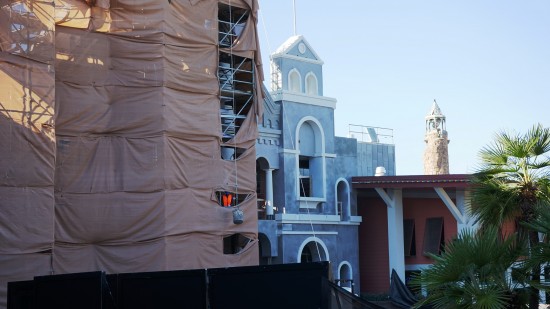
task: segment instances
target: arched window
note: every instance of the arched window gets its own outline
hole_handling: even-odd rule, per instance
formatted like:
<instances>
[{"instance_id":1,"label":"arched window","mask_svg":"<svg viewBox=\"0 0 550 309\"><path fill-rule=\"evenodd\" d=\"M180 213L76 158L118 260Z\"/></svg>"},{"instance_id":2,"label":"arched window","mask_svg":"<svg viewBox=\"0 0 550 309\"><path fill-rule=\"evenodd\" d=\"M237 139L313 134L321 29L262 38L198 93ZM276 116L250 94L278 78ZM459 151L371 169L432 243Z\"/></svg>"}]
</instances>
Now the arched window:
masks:
<instances>
[{"instance_id":1,"label":"arched window","mask_svg":"<svg viewBox=\"0 0 550 309\"><path fill-rule=\"evenodd\" d=\"M351 213L350 212L350 200L349 196L350 194L349 185L345 178L341 178L337 180L336 187L336 202L337 212L339 216L340 214L341 221L349 221Z\"/></svg>"},{"instance_id":2,"label":"arched window","mask_svg":"<svg viewBox=\"0 0 550 309\"><path fill-rule=\"evenodd\" d=\"M300 198L313 198L311 197L321 198L325 198L325 168L324 164L325 160L324 155L324 134L319 122L314 117L306 117L299 122L297 130L298 166L298 171L297 175L298 179L298 190Z\"/></svg>"},{"instance_id":3,"label":"arched window","mask_svg":"<svg viewBox=\"0 0 550 309\"><path fill-rule=\"evenodd\" d=\"M292 69L289 73L288 77L289 91L298 93L302 92L301 87L301 77L299 73L296 69Z\"/></svg>"},{"instance_id":4,"label":"arched window","mask_svg":"<svg viewBox=\"0 0 550 309\"><path fill-rule=\"evenodd\" d=\"M337 281L338 285L347 290L351 292L352 292L353 283L353 279L351 265L349 262L345 261L341 263L340 264L338 268L338 276Z\"/></svg>"},{"instance_id":5,"label":"arched window","mask_svg":"<svg viewBox=\"0 0 550 309\"><path fill-rule=\"evenodd\" d=\"M309 72L306 76L306 93L309 95L319 96L318 87L318 82L315 74L311 72Z\"/></svg>"}]
</instances>

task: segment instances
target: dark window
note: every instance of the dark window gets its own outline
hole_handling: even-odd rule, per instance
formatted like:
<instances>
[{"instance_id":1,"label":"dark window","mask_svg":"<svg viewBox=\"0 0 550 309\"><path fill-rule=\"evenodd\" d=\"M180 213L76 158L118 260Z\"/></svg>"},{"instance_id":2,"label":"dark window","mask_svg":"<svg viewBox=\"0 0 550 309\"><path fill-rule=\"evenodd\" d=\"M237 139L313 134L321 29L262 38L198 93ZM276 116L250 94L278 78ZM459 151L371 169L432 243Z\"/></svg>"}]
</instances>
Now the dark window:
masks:
<instances>
[{"instance_id":1,"label":"dark window","mask_svg":"<svg viewBox=\"0 0 550 309\"><path fill-rule=\"evenodd\" d=\"M407 256L414 256L416 255L416 251L415 228L415 223L413 219L405 219L403 222L404 244L404 255Z\"/></svg>"},{"instance_id":2,"label":"dark window","mask_svg":"<svg viewBox=\"0 0 550 309\"><path fill-rule=\"evenodd\" d=\"M444 246L444 233L443 217L437 217L435 218L427 218L426 223L424 235L424 239L423 250L424 254L429 253L437 255L441 254Z\"/></svg>"},{"instance_id":3,"label":"dark window","mask_svg":"<svg viewBox=\"0 0 550 309\"><path fill-rule=\"evenodd\" d=\"M311 181L309 177L305 177L301 176L299 180L300 180L300 184L299 182L300 188L300 196L303 197L311 197Z\"/></svg>"},{"instance_id":4,"label":"dark window","mask_svg":"<svg viewBox=\"0 0 550 309\"><path fill-rule=\"evenodd\" d=\"M300 156L299 159L299 166L300 176L310 176L310 158L305 156Z\"/></svg>"},{"instance_id":5,"label":"dark window","mask_svg":"<svg viewBox=\"0 0 550 309\"><path fill-rule=\"evenodd\" d=\"M215 192L216 196L216 199L221 207L232 207L242 203L243 202L249 197L249 194L241 194L230 191L217 191Z\"/></svg>"},{"instance_id":6,"label":"dark window","mask_svg":"<svg viewBox=\"0 0 550 309\"><path fill-rule=\"evenodd\" d=\"M299 179L300 193L300 197L311 197L311 185L310 162L310 158L305 156L300 156L299 159Z\"/></svg>"},{"instance_id":7,"label":"dark window","mask_svg":"<svg viewBox=\"0 0 550 309\"><path fill-rule=\"evenodd\" d=\"M311 250L309 247L310 246L305 246L302 251L301 256L300 262L302 263L306 263L313 262L313 258Z\"/></svg>"},{"instance_id":8,"label":"dark window","mask_svg":"<svg viewBox=\"0 0 550 309\"><path fill-rule=\"evenodd\" d=\"M224 237L223 242L223 253L226 254L236 254L243 250L245 248L244 247L252 240L240 234L233 234L233 235L226 237Z\"/></svg>"}]
</instances>

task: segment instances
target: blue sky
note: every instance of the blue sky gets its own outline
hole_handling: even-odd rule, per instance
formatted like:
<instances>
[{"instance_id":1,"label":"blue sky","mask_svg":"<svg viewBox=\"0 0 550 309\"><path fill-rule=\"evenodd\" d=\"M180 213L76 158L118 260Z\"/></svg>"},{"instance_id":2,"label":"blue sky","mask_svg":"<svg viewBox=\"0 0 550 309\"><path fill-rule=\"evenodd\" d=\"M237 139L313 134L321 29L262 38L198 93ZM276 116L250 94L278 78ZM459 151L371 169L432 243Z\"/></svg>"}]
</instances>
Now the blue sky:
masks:
<instances>
[{"instance_id":1,"label":"blue sky","mask_svg":"<svg viewBox=\"0 0 550 309\"><path fill-rule=\"evenodd\" d=\"M323 61L324 95L338 99L335 114L335 128L337 136L348 136L348 124L392 128L396 147L397 175L423 174L424 120L435 98L446 118L449 140L450 173L472 173L477 168L479 150L492 141L495 133L504 130L524 133L536 122L550 128L550 1L472 0L453 1L433 0L412 1L372 0L351 0L338 5L336 1L310 0L295 0L297 33L303 35ZM293 34L293 0L260 0L260 17L258 26L265 70L265 83L269 86L269 54Z\"/></svg>"}]
</instances>

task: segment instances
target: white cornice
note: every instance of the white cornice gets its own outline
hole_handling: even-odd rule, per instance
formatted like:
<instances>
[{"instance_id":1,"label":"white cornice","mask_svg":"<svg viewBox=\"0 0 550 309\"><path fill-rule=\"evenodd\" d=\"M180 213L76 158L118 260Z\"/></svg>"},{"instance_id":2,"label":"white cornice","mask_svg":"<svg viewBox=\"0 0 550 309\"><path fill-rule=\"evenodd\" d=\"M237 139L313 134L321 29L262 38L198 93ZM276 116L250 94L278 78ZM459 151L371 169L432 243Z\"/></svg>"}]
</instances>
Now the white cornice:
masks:
<instances>
[{"instance_id":1,"label":"white cornice","mask_svg":"<svg viewBox=\"0 0 550 309\"><path fill-rule=\"evenodd\" d=\"M264 127L259 126L258 129L259 133L265 136L277 136L281 135L282 131L277 129L264 128Z\"/></svg>"},{"instance_id":2,"label":"white cornice","mask_svg":"<svg viewBox=\"0 0 550 309\"><path fill-rule=\"evenodd\" d=\"M313 224L320 225L336 225L355 226L359 226L362 221L360 217L352 216L353 219L349 221L340 221L340 216L334 215L309 215L309 218L299 217L302 215L294 214L296 215L288 214L276 214L276 219L278 223L283 224L294 224L303 225L301 224L309 225ZM285 234L290 234L287 230ZM312 216L318 216L316 218ZM318 218L320 217L326 217L324 218Z\"/></svg>"},{"instance_id":3,"label":"white cornice","mask_svg":"<svg viewBox=\"0 0 550 309\"><path fill-rule=\"evenodd\" d=\"M321 60L313 59L309 58L301 57L293 55L285 54L281 54L279 55L274 55L273 54L272 59L281 58L298 61L306 63L316 64L318 65L322 65L325 63Z\"/></svg>"},{"instance_id":4,"label":"white cornice","mask_svg":"<svg viewBox=\"0 0 550 309\"><path fill-rule=\"evenodd\" d=\"M274 101L286 101L316 106L325 107L335 109L337 100L333 98L321 96L316 96L308 95L303 93L299 93L291 92L283 90L278 90L280 91L271 92Z\"/></svg>"},{"instance_id":5,"label":"white cornice","mask_svg":"<svg viewBox=\"0 0 550 309\"><path fill-rule=\"evenodd\" d=\"M317 232L309 231L288 231L282 230L284 231L279 231L278 235L338 235L338 232L336 231L315 231Z\"/></svg>"},{"instance_id":6,"label":"white cornice","mask_svg":"<svg viewBox=\"0 0 550 309\"><path fill-rule=\"evenodd\" d=\"M299 154L299 151L295 149L290 149L284 148L279 151L281 153L297 154Z\"/></svg>"}]
</instances>

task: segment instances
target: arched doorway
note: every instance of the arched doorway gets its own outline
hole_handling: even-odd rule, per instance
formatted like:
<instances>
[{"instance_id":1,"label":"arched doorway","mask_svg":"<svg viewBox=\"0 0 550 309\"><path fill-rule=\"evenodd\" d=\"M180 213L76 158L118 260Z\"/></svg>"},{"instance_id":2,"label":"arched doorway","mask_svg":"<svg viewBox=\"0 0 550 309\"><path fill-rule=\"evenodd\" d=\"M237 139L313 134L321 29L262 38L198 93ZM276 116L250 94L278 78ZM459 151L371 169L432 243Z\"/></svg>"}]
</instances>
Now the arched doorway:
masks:
<instances>
[{"instance_id":1,"label":"arched doorway","mask_svg":"<svg viewBox=\"0 0 550 309\"><path fill-rule=\"evenodd\" d=\"M303 263L323 261L327 261L329 260L327 247L322 240L316 237L310 237L304 241L301 246L299 252L297 259L298 262Z\"/></svg>"},{"instance_id":2,"label":"arched doorway","mask_svg":"<svg viewBox=\"0 0 550 309\"><path fill-rule=\"evenodd\" d=\"M271 247L271 243L270 241L266 235L262 233L258 233L259 255L259 264L262 265L268 265L272 264Z\"/></svg>"}]
</instances>

